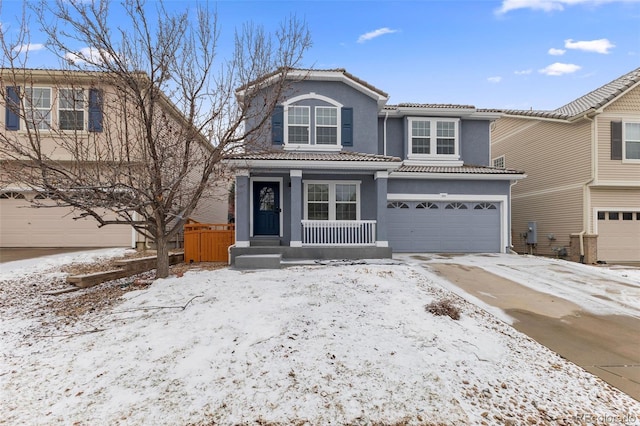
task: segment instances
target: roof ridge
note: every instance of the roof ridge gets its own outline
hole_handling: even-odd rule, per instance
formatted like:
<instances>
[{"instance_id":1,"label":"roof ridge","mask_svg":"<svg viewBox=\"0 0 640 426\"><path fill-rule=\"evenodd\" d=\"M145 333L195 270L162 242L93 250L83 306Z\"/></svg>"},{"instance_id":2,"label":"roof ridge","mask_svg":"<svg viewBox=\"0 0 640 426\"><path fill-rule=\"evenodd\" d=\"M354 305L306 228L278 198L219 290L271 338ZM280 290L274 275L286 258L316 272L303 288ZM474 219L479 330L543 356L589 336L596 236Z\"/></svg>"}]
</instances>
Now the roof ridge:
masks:
<instances>
[{"instance_id":1,"label":"roof ridge","mask_svg":"<svg viewBox=\"0 0 640 426\"><path fill-rule=\"evenodd\" d=\"M560 107L553 110L503 110L503 112L514 115L564 119L569 119L585 113L590 110L599 108L610 102L636 84L640 82L640 67L639 67L587 93Z\"/></svg>"}]
</instances>

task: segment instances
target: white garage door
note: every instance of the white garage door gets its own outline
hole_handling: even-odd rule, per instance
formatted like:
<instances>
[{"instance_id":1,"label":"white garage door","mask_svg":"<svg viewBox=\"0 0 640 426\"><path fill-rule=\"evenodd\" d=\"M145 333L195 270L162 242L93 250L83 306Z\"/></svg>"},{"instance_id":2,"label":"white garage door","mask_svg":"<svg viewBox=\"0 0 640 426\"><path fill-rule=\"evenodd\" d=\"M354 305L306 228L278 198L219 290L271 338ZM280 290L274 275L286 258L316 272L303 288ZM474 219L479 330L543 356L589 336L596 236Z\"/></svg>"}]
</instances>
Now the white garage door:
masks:
<instances>
[{"instance_id":1,"label":"white garage door","mask_svg":"<svg viewBox=\"0 0 640 426\"><path fill-rule=\"evenodd\" d=\"M640 261L640 211L628 212L614 211L598 212L598 233L597 248L598 260L610 262L621 261Z\"/></svg>"},{"instance_id":2,"label":"white garage door","mask_svg":"<svg viewBox=\"0 0 640 426\"><path fill-rule=\"evenodd\" d=\"M0 193L0 247L130 247L132 243L132 228L128 226L112 225L98 228L98 223L92 219L72 220L76 215L66 208L32 208L26 199L33 194L14 192Z\"/></svg>"},{"instance_id":3,"label":"white garage door","mask_svg":"<svg viewBox=\"0 0 640 426\"><path fill-rule=\"evenodd\" d=\"M394 201L388 203L387 218L389 225L388 239L393 252L439 252L460 253L501 252L500 203L482 202L430 202L408 201Z\"/></svg>"}]
</instances>

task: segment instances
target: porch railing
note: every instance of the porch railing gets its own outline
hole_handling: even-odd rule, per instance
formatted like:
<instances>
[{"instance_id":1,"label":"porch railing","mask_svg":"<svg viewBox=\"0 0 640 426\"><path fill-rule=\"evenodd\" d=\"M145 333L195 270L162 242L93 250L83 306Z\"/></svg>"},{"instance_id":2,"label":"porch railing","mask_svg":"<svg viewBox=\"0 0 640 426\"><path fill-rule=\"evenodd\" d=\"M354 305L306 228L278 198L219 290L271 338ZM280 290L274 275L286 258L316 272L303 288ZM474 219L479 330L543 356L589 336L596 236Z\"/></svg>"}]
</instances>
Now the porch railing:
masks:
<instances>
[{"instance_id":1,"label":"porch railing","mask_svg":"<svg viewBox=\"0 0 640 426\"><path fill-rule=\"evenodd\" d=\"M321 220L302 220L302 246L374 246L376 242L376 220L358 220L354 221L340 220L335 221Z\"/></svg>"}]
</instances>

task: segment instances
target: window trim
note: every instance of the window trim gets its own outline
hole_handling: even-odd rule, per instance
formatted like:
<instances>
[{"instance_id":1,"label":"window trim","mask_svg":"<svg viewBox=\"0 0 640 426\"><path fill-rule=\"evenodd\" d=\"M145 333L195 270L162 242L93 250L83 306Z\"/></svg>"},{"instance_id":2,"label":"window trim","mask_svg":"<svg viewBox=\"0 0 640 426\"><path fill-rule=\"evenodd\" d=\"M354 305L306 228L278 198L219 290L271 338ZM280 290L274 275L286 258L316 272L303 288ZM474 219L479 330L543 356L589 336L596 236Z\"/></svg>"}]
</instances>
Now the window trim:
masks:
<instances>
[{"instance_id":1,"label":"window trim","mask_svg":"<svg viewBox=\"0 0 640 426\"><path fill-rule=\"evenodd\" d=\"M284 119L285 123L284 128L284 137L285 145L306 146L311 145L311 120L310 107L303 105L288 105L284 107ZM307 134L308 138L306 143L293 143L289 142L289 127L301 127L307 129ZM289 122L289 112L291 108L298 108L306 110L308 124L297 124Z\"/></svg>"},{"instance_id":2,"label":"window trim","mask_svg":"<svg viewBox=\"0 0 640 426\"><path fill-rule=\"evenodd\" d=\"M456 161L460 160L460 118L438 117L422 117L414 116L412 117L407 117L406 126L406 151L408 159L419 160L435 160L440 161L445 160ZM437 126L438 122L454 123L454 154L437 154ZM423 154L413 153L413 133L412 128L414 122L422 122L427 120L430 126L429 145L429 154Z\"/></svg>"},{"instance_id":3,"label":"window trim","mask_svg":"<svg viewBox=\"0 0 640 426\"><path fill-rule=\"evenodd\" d=\"M30 86L28 87L24 87L24 98L25 106L24 104L25 111L23 119L25 126L25 132L27 129L41 131L50 131L53 127L54 105L55 102L54 97L54 91L52 86ZM49 91L49 105L48 109L42 108L33 108L31 100L34 89L45 89ZM36 111L47 111L49 116L48 125L46 128L41 128L26 118L30 112L34 112ZM31 92L31 97L26 93L29 91Z\"/></svg>"},{"instance_id":4,"label":"window trim","mask_svg":"<svg viewBox=\"0 0 640 426\"><path fill-rule=\"evenodd\" d=\"M342 126L341 111L344 105L328 97L311 92L309 93L293 97L282 103L283 109L283 150L322 151L342 151L342 143L341 133ZM337 111L337 144L317 144L315 107L335 107ZM289 143L289 126L288 111L290 107L306 107L310 111L312 107L314 111L313 117L309 111L309 143L304 144L296 143ZM325 102L330 105L295 105L304 100L313 100Z\"/></svg>"},{"instance_id":5,"label":"window trim","mask_svg":"<svg viewBox=\"0 0 640 426\"><path fill-rule=\"evenodd\" d=\"M78 87L61 87L57 89L57 97L56 102L57 108L56 113L57 117L57 121L56 125L57 129L63 132L83 132L87 130L88 102L87 96L85 94L85 87L76 88ZM62 129L61 125L60 112L62 111L83 112L82 123L82 129ZM82 109L75 109L75 98L73 108L65 108L61 107L60 102L63 100L62 93L63 90L76 91L82 91Z\"/></svg>"},{"instance_id":6,"label":"window trim","mask_svg":"<svg viewBox=\"0 0 640 426\"><path fill-rule=\"evenodd\" d=\"M506 168L506 167L505 154L501 155L492 159L492 166L498 168L502 168L502 169ZM502 165L497 165L498 162L501 162Z\"/></svg>"},{"instance_id":7,"label":"window trim","mask_svg":"<svg viewBox=\"0 0 640 426\"><path fill-rule=\"evenodd\" d=\"M626 163L640 163L640 158L627 158L627 137L626 132L627 124L635 124L640 125L640 121L634 120L626 120L622 122L622 161ZM632 142L640 143L640 139L638 140L633 140Z\"/></svg>"},{"instance_id":8,"label":"window trim","mask_svg":"<svg viewBox=\"0 0 640 426\"><path fill-rule=\"evenodd\" d=\"M339 108L332 106L319 105L314 107L314 144L321 146L327 146L331 147L339 145L341 141L340 138L340 126L339 128L340 120L339 118L340 112ZM327 124L319 125L318 122L318 113L319 109L327 109L335 111L336 115L336 125L325 125ZM335 128L336 138L336 143L318 143L318 127L327 128Z\"/></svg>"},{"instance_id":9,"label":"window trim","mask_svg":"<svg viewBox=\"0 0 640 426\"><path fill-rule=\"evenodd\" d=\"M329 181L323 180L303 180L303 204L304 208L303 215L303 220L310 220L308 217L308 186L311 184L323 184L329 186L329 202L328 200L329 207L328 211L329 211L328 221L336 221L336 205L338 204L336 200L336 185L356 185L356 217L355 221L361 220L361 181L341 180L333 180Z\"/></svg>"}]
</instances>

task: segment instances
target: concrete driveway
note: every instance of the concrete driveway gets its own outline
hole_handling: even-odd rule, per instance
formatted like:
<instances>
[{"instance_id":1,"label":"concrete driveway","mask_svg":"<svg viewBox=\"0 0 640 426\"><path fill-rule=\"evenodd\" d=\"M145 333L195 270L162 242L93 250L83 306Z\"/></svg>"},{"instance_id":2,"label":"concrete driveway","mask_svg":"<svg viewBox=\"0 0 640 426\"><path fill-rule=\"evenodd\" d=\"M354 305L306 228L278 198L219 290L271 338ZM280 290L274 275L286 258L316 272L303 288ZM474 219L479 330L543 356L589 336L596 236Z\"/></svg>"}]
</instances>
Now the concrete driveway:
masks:
<instances>
[{"instance_id":1,"label":"concrete driveway","mask_svg":"<svg viewBox=\"0 0 640 426\"><path fill-rule=\"evenodd\" d=\"M640 401L640 278L640 269L632 266L613 268L592 267L553 259L513 255L480 255L448 256L447 255L402 255L397 257L410 263L417 263L451 283L450 289L471 302L494 311L496 307L504 312L514 327L569 360Z\"/></svg>"},{"instance_id":2,"label":"concrete driveway","mask_svg":"<svg viewBox=\"0 0 640 426\"><path fill-rule=\"evenodd\" d=\"M0 251L0 263L29 259L57 254L68 253L90 250L94 250L97 248L22 248L2 248Z\"/></svg>"}]
</instances>

